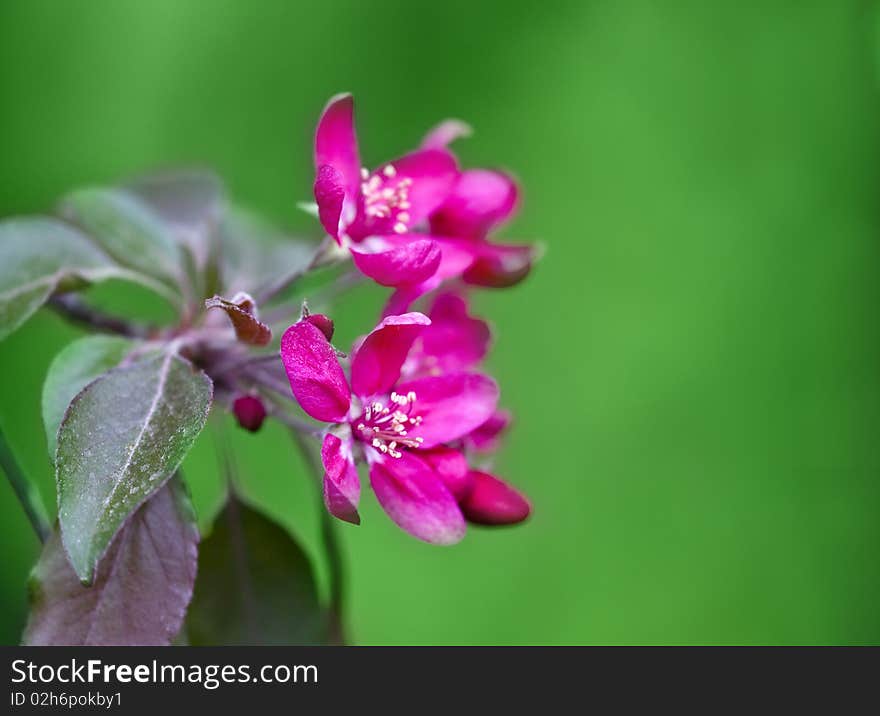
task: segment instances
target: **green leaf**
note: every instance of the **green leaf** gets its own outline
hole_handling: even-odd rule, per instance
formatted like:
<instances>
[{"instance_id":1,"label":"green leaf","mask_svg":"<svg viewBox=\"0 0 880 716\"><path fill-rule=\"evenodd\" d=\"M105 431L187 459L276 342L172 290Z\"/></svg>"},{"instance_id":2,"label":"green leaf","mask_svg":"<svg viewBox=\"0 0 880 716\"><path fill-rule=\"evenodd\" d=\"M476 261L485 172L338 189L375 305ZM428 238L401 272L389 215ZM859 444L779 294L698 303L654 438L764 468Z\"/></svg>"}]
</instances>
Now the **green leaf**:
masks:
<instances>
[{"instance_id":1,"label":"green leaf","mask_svg":"<svg viewBox=\"0 0 880 716\"><path fill-rule=\"evenodd\" d=\"M178 467L205 424L212 398L212 385L209 377L172 352L162 352L106 373L88 385L72 400L59 430L56 457L56 478L62 538L74 569L84 583L91 582L96 564L121 525L140 504L163 485Z\"/></svg>"},{"instance_id":2,"label":"green leaf","mask_svg":"<svg viewBox=\"0 0 880 716\"><path fill-rule=\"evenodd\" d=\"M221 229L222 249L222 283L227 293L247 292L255 294L282 276L309 264L317 247L315 243L295 238L281 231L250 212L238 208L228 212Z\"/></svg>"},{"instance_id":3,"label":"green leaf","mask_svg":"<svg viewBox=\"0 0 880 716\"><path fill-rule=\"evenodd\" d=\"M19 217L0 222L0 341L14 331L36 312L56 291L71 290L111 278L139 279L130 272L124 270L75 228L53 219L41 217Z\"/></svg>"},{"instance_id":4,"label":"green leaf","mask_svg":"<svg viewBox=\"0 0 880 716\"><path fill-rule=\"evenodd\" d=\"M42 411L49 452L54 461L58 429L70 403L77 394L91 382L120 363L136 344L130 340L122 337L102 335L94 335L79 339L69 344L53 359L43 386L42 399Z\"/></svg>"},{"instance_id":5,"label":"green leaf","mask_svg":"<svg viewBox=\"0 0 880 716\"><path fill-rule=\"evenodd\" d=\"M148 175L136 179L128 185L129 189L150 206L171 230L173 237L185 249L189 271L197 288L199 296L206 296L216 292L220 242L218 229L226 210L226 196L222 181L213 173L196 169L176 169Z\"/></svg>"},{"instance_id":6,"label":"green leaf","mask_svg":"<svg viewBox=\"0 0 880 716\"><path fill-rule=\"evenodd\" d=\"M112 257L120 264L155 278L172 287L187 288L184 278L183 257L171 230L149 206L132 193L121 189L95 188L76 191L62 201L60 211L63 217L79 225Z\"/></svg>"},{"instance_id":7,"label":"green leaf","mask_svg":"<svg viewBox=\"0 0 880 716\"><path fill-rule=\"evenodd\" d=\"M188 615L186 629L192 645L294 645L327 643L327 616L319 601L315 580L308 557L285 530L231 495L225 508L216 521L211 535L203 542L195 591Z\"/></svg>"},{"instance_id":8,"label":"green leaf","mask_svg":"<svg viewBox=\"0 0 880 716\"><path fill-rule=\"evenodd\" d=\"M70 565L57 528L46 544L29 582L31 611L23 639L26 645L108 646L149 645L169 645L178 633L191 597L197 569L197 547L199 535L192 506L182 481L175 476L134 514L117 534L98 567L94 584L90 587L83 586Z\"/></svg>"},{"instance_id":9,"label":"green leaf","mask_svg":"<svg viewBox=\"0 0 880 716\"><path fill-rule=\"evenodd\" d=\"M225 192L222 182L216 175L205 171L181 169L153 174L138 178L129 185L131 191L149 205L171 230L175 239L190 252L197 268L203 271L212 254L212 238L222 219L226 204Z\"/></svg>"}]
</instances>

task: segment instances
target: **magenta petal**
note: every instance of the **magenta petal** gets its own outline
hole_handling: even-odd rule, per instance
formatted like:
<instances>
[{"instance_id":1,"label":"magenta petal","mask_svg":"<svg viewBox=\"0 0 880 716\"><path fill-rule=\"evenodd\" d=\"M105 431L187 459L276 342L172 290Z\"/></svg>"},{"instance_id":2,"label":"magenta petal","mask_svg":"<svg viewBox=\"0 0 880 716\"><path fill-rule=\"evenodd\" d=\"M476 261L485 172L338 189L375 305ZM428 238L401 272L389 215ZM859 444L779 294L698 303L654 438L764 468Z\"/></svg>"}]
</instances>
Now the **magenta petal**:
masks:
<instances>
[{"instance_id":1,"label":"magenta petal","mask_svg":"<svg viewBox=\"0 0 880 716\"><path fill-rule=\"evenodd\" d=\"M464 537L466 526L460 508L450 492L429 465L411 453L405 451L401 457L396 459L373 453L376 457L371 458L370 481L379 503L391 519L402 529L421 540L434 544L443 545L455 544Z\"/></svg>"},{"instance_id":2,"label":"magenta petal","mask_svg":"<svg viewBox=\"0 0 880 716\"><path fill-rule=\"evenodd\" d=\"M413 343L430 323L429 319L421 313L408 313L403 315L386 317L360 344L354 353L351 369L352 387L356 395L366 398L388 392L399 379L401 368Z\"/></svg>"},{"instance_id":3,"label":"magenta petal","mask_svg":"<svg viewBox=\"0 0 880 716\"><path fill-rule=\"evenodd\" d=\"M467 437L468 446L473 449L482 452L490 452L497 449L501 436L509 427L512 420L511 414L507 411L500 410L495 412L489 419L470 433Z\"/></svg>"},{"instance_id":4,"label":"magenta petal","mask_svg":"<svg viewBox=\"0 0 880 716\"><path fill-rule=\"evenodd\" d=\"M443 204L453 189L459 174L455 158L450 152L440 149L423 149L409 154L387 163L393 166L398 180L405 179L412 180L408 190L409 214L408 226L414 226Z\"/></svg>"},{"instance_id":5,"label":"magenta petal","mask_svg":"<svg viewBox=\"0 0 880 716\"><path fill-rule=\"evenodd\" d=\"M445 447L439 447L429 450L419 450L419 457L427 462L457 500L461 499L468 494L472 486L473 480L466 458L459 450Z\"/></svg>"},{"instance_id":6,"label":"magenta petal","mask_svg":"<svg viewBox=\"0 0 880 716\"><path fill-rule=\"evenodd\" d=\"M512 286L524 279L529 273L536 256L536 248L530 245L502 245L482 241L474 242L477 258L463 274L463 280L469 284L495 288L502 288Z\"/></svg>"},{"instance_id":7,"label":"magenta petal","mask_svg":"<svg viewBox=\"0 0 880 716\"><path fill-rule=\"evenodd\" d=\"M361 167L353 114L353 97L349 94L340 94L331 98L324 110L317 126L315 136L315 164L316 170L326 165L333 167L341 176L346 195L352 200L360 194L360 177Z\"/></svg>"},{"instance_id":8,"label":"magenta petal","mask_svg":"<svg viewBox=\"0 0 880 716\"><path fill-rule=\"evenodd\" d=\"M437 243L429 239L413 239L398 236L372 237L358 244L351 251L354 262L360 271L381 285L388 286L414 285L423 281L434 274L440 264L441 252Z\"/></svg>"},{"instance_id":9,"label":"magenta petal","mask_svg":"<svg viewBox=\"0 0 880 716\"><path fill-rule=\"evenodd\" d=\"M468 314L466 302L461 296L446 293L439 295L435 300L430 311L431 325L423 334L421 344L421 357L426 362L426 366L444 373L458 372L471 368L484 358L488 350L490 339L490 329L485 321L472 317Z\"/></svg>"},{"instance_id":10,"label":"magenta petal","mask_svg":"<svg viewBox=\"0 0 880 716\"><path fill-rule=\"evenodd\" d=\"M457 240L438 237L431 237L440 246L441 252L440 262L434 274L427 279L417 284L399 286L390 297L383 311L383 315L391 315L405 312L420 297L436 289L446 280L461 275L476 259L472 246L475 242L464 240Z\"/></svg>"},{"instance_id":11,"label":"magenta petal","mask_svg":"<svg viewBox=\"0 0 880 716\"><path fill-rule=\"evenodd\" d=\"M461 438L486 421L495 411L499 395L498 385L488 376L472 373L458 373L446 375L425 377L399 384L396 392L406 395L412 390L416 395L413 412L422 418L421 424L410 431L410 437L422 437L422 447L428 448Z\"/></svg>"},{"instance_id":12,"label":"magenta petal","mask_svg":"<svg viewBox=\"0 0 880 716\"><path fill-rule=\"evenodd\" d=\"M462 172L451 193L444 203L430 216L431 232L442 235L465 238L484 238L491 228L509 218L517 206L519 193L517 185L512 178L500 172L481 169L475 169Z\"/></svg>"},{"instance_id":13,"label":"magenta petal","mask_svg":"<svg viewBox=\"0 0 880 716\"><path fill-rule=\"evenodd\" d=\"M401 286L394 290L389 297L383 309L382 316L386 317L390 315L395 315L407 312L410 307L418 298L434 288L430 285L433 280L429 280L412 286Z\"/></svg>"},{"instance_id":14,"label":"magenta petal","mask_svg":"<svg viewBox=\"0 0 880 716\"><path fill-rule=\"evenodd\" d=\"M473 132L472 128L466 123L460 120L454 119L447 119L442 122L430 130L422 141L421 148L426 149L441 149L445 148L454 141L460 138L469 137Z\"/></svg>"},{"instance_id":15,"label":"magenta petal","mask_svg":"<svg viewBox=\"0 0 880 716\"><path fill-rule=\"evenodd\" d=\"M281 340L281 357L294 395L305 412L315 419L330 422L340 422L347 414L350 403L350 389L335 352L323 333L311 323L300 321L287 329Z\"/></svg>"},{"instance_id":16,"label":"magenta petal","mask_svg":"<svg viewBox=\"0 0 880 716\"><path fill-rule=\"evenodd\" d=\"M322 165L318 169L314 187L314 194L318 208L319 219L325 230L332 236L338 240L339 234L339 225L345 199L344 176L330 165Z\"/></svg>"},{"instance_id":17,"label":"magenta petal","mask_svg":"<svg viewBox=\"0 0 880 716\"><path fill-rule=\"evenodd\" d=\"M531 507L527 499L512 487L501 480L487 473L472 470L473 485L467 497L460 501L461 509L469 522L486 525L507 525L521 522L529 516Z\"/></svg>"},{"instance_id":18,"label":"magenta petal","mask_svg":"<svg viewBox=\"0 0 880 716\"><path fill-rule=\"evenodd\" d=\"M335 434L329 432L324 438L321 455L325 471L323 486L324 501L328 511L339 519L355 524L360 524L360 518L357 509L360 493L360 484L355 463L352 454L351 438L343 440Z\"/></svg>"}]
</instances>

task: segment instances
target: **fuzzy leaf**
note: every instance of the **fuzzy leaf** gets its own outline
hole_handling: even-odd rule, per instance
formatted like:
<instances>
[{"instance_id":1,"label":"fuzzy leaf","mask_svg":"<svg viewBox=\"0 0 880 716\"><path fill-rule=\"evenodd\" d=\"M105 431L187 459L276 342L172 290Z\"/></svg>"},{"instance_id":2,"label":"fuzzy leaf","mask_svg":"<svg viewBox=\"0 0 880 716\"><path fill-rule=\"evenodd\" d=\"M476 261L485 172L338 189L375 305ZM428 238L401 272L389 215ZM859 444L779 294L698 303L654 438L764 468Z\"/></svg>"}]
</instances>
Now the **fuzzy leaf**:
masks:
<instances>
[{"instance_id":1,"label":"fuzzy leaf","mask_svg":"<svg viewBox=\"0 0 880 716\"><path fill-rule=\"evenodd\" d=\"M286 531L255 510L231 496L202 547L198 577L186 627L191 645L291 645L327 643L327 617L319 602L314 576L307 556Z\"/></svg>"},{"instance_id":2,"label":"fuzzy leaf","mask_svg":"<svg viewBox=\"0 0 880 716\"><path fill-rule=\"evenodd\" d=\"M174 473L204 426L212 399L211 379L181 358L166 351L110 371L89 384L72 401L59 429L56 456L56 478L62 538L74 569L84 584L92 579L96 564L123 522Z\"/></svg>"},{"instance_id":3,"label":"fuzzy leaf","mask_svg":"<svg viewBox=\"0 0 880 716\"><path fill-rule=\"evenodd\" d=\"M262 346L267 345L272 339L271 329L257 318L256 307L253 299L247 293L239 293L230 300L224 299L219 296L215 296L205 301L206 309L219 308L226 312L234 328L238 340L248 344Z\"/></svg>"},{"instance_id":4,"label":"fuzzy leaf","mask_svg":"<svg viewBox=\"0 0 880 716\"><path fill-rule=\"evenodd\" d=\"M40 217L19 217L0 222L0 341L14 331L36 312L56 291L71 290L111 278L121 278L138 281L153 286L152 282L120 267L78 230L55 219Z\"/></svg>"},{"instance_id":5,"label":"fuzzy leaf","mask_svg":"<svg viewBox=\"0 0 880 716\"><path fill-rule=\"evenodd\" d=\"M298 267L306 267L311 260L316 248L315 244L288 235L247 211L236 209L228 213L221 228L223 268L223 285L229 293L243 291L255 293L280 277L293 271Z\"/></svg>"},{"instance_id":6,"label":"fuzzy leaf","mask_svg":"<svg viewBox=\"0 0 880 716\"><path fill-rule=\"evenodd\" d=\"M101 375L119 364L135 345L132 341L121 337L102 335L94 335L79 339L69 344L53 359L43 386L42 399L42 411L49 453L54 461L58 429L70 403L77 394L90 383Z\"/></svg>"},{"instance_id":7,"label":"fuzzy leaf","mask_svg":"<svg viewBox=\"0 0 880 716\"><path fill-rule=\"evenodd\" d=\"M174 477L133 515L116 536L99 565L93 586L83 587L70 565L57 528L47 542L30 579L31 612L23 639L25 645L169 645L179 631L191 596L196 574L198 531L189 498L179 478Z\"/></svg>"},{"instance_id":8,"label":"fuzzy leaf","mask_svg":"<svg viewBox=\"0 0 880 716\"><path fill-rule=\"evenodd\" d=\"M62 216L80 226L111 256L120 264L156 278L172 286L178 286L184 273L182 255L171 230L146 203L130 192L120 189L93 188L76 191L63 200L60 209Z\"/></svg>"},{"instance_id":9,"label":"fuzzy leaf","mask_svg":"<svg viewBox=\"0 0 880 716\"><path fill-rule=\"evenodd\" d=\"M226 202L223 184L217 176L209 172L183 169L164 172L138 178L129 185L131 190L152 208L171 229L178 242L189 250L199 270L203 270L211 255L211 237L223 217Z\"/></svg>"},{"instance_id":10,"label":"fuzzy leaf","mask_svg":"<svg viewBox=\"0 0 880 716\"><path fill-rule=\"evenodd\" d=\"M187 269L193 281L198 296L210 295L219 289L219 227L226 210L226 199L224 186L218 177L210 172L194 169L177 169L144 176L135 180L129 185L130 190L150 206L171 230L175 239L185 250Z\"/></svg>"}]
</instances>

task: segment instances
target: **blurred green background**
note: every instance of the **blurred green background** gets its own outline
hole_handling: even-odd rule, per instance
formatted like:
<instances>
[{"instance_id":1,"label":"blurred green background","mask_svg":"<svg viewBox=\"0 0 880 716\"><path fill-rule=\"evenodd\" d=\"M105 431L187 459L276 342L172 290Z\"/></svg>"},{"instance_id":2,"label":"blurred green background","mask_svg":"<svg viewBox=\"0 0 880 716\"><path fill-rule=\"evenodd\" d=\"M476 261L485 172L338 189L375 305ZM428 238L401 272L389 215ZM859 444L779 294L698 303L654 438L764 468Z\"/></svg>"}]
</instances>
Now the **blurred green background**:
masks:
<instances>
[{"instance_id":1,"label":"blurred green background","mask_svg":"<svg viewBox=\"0 0 880 716\"><path fill-rule=\"evenodd\" d=\"M880 320L880 102L876 66L876 7L867 2L480 2L98 1L5 0L0 6L0 215L45 211L62 192L87 183L107 183L156 166L197 163L217 168L234 196L297 230L315 232L315 224L294 206L310 195L312 127L327 97L344 89L357 95L362 152L371 165L416 144L425 129L447 115L465 118L478 130L457 148L467 165L503 165L520 175L526 202L507 236L544 240L549 252L530 280L511 291L481 293L476 306L493 320L499 337L490 363L519 422L498 462L498 471L531 495L536 513L526 526L498 531L472 529L463 544L446 550L422 545L392 526L366 491L363 527L341 527L350 573L350 628L354 642L370 644L779 643L880 643ZM54 492L39 410L40 386L51 358L76 332L45 312L0 346L0 425L51 503ZM234 432L248 496L288 525L319 563L315 490L281 429L270 429L258 437ZM25 580L38 546L6 483L0 484L0 642L17 642L25 614ZM185 465L204 521L218 506L212 441L206 435ZM370 326L384 293L365 287L335 311L344 337Z\"/></svg>"}]
</instances>

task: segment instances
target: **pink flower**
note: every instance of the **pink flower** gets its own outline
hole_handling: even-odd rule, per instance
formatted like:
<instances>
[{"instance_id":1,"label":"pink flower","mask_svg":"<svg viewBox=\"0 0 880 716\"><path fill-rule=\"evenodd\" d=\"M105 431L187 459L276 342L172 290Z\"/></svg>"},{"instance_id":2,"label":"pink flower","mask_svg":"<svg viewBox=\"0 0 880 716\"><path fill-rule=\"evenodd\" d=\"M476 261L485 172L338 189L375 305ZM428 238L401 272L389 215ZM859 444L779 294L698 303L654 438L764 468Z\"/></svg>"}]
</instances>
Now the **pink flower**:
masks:
<instances>
[{"instance_id":1,"label":"pink flower","mask_svg":"<svg viewBox=\"0 0 880 716\"><path fill-rule=\"evenodd\" d=\"M431 324L426 326L412 348L403 368L404 375L441 375L447 372L473 370L487 354L491 338L488 323L469 314L466 300L455 293L441 293L434 299L429 312ZM528 500L514 488L498 478L488 473L468 468L466 458L447 479L465 516L468 521L488 525L512 524L524 520L531 510ZM498 410L461 439L459 447L466 453L491 453L498 449L501 435L509 426L512 418L507 411Z\"/></svg>"},{"instance_id":2,"label":"pink flower","mask_svg":"<svg viewBox=\"0 0 880 716\"><path fill-rule=\"evenodd\" d=\"M403 372L408 376L423 375L435 375L471 369L478 365L487 354L491 340L491 331L486 321L470 315L466 300L461 296L452 292L436 295L428 312L431 323L423 331L415 343L403 368Z\"/></svg>"},{"instance_id":3,"label":"pink flower","mask_svg":"<svg viewBox=\"0 0 880 716\"><path fill-rule=\"evenodd\" d=\"M441 253L439 246L431 237L413 233L412 228L424 222L447 198L459 176L454 156L444 148L424 148L382 165L372 173L362 168L353 118L353 98L348 93L331 98L320 119L315 133L315 157L316 175L314 191L321 223L340 246L349 250L358 269L381 285L398 287L417 284L431 277L440 265Z\"/></svg>"},{"instance_id":4,"label":"pink flower","mask_svg":"<svg viewBox=\"0 0 880 716\"><path fill-rule=\"evenodd\" d=\"M527 276L537 255L536 246L529 244L503 244L490 241L489 234L511 218L519 205L519 189L514 179L506 173L488 169L471 169L460 172L452 189L443 202L428 216L430 233L441 250L441 261L433 274L421 282L399 287L388 302L387 312L405 311L420 296L438 287L444 280L459 277L467 284L498 288L513 286ZM422 144L423 149L440 150L456 139L470 133L469 126L454 120L447 120L429 132Z\"/></svg>"},{"instance_id":5,"label":"pink flower","mask_svg":"<svg viewBox=\"0 0 880 716\"><path fill-rule=\"evenodd\" d=\"M291 326L282 337L281 355L293 393L303 410L313 418L332 424L323 440L324 498L328 510L340 519L358 524L359 483L355 459L363 456L369 467L370 483L382 507L396 524L419 539L436 544L452 544L463 538L466 522L458 501L471 493L473 481L464 454L449 446L460 441L495 414L499 391L493 379L478 373L460 371L402 379L401 370L414 343L432 322L420 312L386 317L353 351L349 381L324 333L305 320Z\"/></svg>"}]
</instances>

